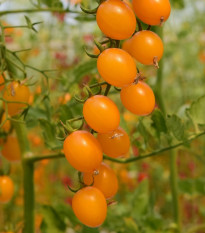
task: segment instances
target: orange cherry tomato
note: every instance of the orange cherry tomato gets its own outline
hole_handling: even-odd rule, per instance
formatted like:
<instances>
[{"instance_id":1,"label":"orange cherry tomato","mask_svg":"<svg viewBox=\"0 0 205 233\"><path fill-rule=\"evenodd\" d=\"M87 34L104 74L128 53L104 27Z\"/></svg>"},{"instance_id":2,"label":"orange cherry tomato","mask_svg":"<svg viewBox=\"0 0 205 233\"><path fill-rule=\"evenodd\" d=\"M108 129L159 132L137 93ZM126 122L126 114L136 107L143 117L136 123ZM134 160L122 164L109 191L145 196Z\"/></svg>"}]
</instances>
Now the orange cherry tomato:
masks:
<instances>
[{"instance_id":1,"label":"orange cherry tomato","mask_svg":"<svg viewBox=\"0 0 205 233\"><path fill-rule=\"evenodd\" d=\"M132 35L135 31L136 27L136 19L133 11L127 4L120 0L106 0L99 6L97 12L96 17L97 23L102 32L107 36L113 39L120 40L126 39L132 36Z\"/></svg>"},{"instance_id":2,"label":"orange cherry tomato","mask_svg":"<svg viewBox=\"0 0 205 233\"><path fill-rule=\"evenodd\" d=\"M65 139L63 147L65 155L68 161L73 167L79 171L84 172L92 172L99 166L102 161L102 155L103 157L102 149L99 143L95 137L90 133L86 131L80 131L80 130L72 133Z\"/></svg>"},{"instance_id":3,"label":"orange cherry tomato","mask_svg":"<svg viewBox=\"0 0 205 233\"><path fill-rule=\"evenodd\" d=\"M153 110L155 106L155 97L153 92L151 88L145 83L139 80L137 84L132 84L123 88L122 89L120 95L121 100L126 109L133 113L137 115L144 116L150 114Z\"/></svg>"},{"instance_id":4,"label":"orange cherry tomato","mask_svg":"<svg viewBox=\"0 0 205 233\"><path fill-rule=\"evenodd\" d=\"M85 187L77 192L74 196L72 200L72 208L77 218L85 225L91 227L99 227L104 221L106 217L107 211L107 205L106 200L104 196L101 191L94 187Z\"/></svg>"},{"instance_id":5,"label":"orange cherry tomato","mask_svg":"<svg viewBox=\"0 0 205 233\"><path fill-rule=\"evenodd\" d=\"M4 91L3 98L8 101L12 101L23 102L28 103L30 94L29 88L27 86L19 84L19 83L15 81L11 83L10 83L6 90ZM18 103L9 103L7 104L8 108L8 112L10 116L13 116L19 113L27 106L26 104ZM4 105L4 110L5 108L5 103Z\"/></svg>"},{"instance_id":6,"label":"orange cherry tomato","mask_svg":"<svg viewBox=\"0 0 205 233\"><path fill-rule=\"evenodd\" d=\"M6 176L0 176L0 203L5 203L9 202L12 198L14 193L14 186L13 182L10 177Z\"/></svg>"},{"instance_id":7,"label":"orange cherry tomato","mask_svg":"<svg viewBox=\"0 0 205 233\"><path fill-rule=\"evenodd\" d=\"M17 136L9 135L6 140L6 141L3 145L2 154L5 158L11 162L17 162L21 160L21 154L20 147L18 141L19 140L15 137Z\"/></svg>"},{"instance_id":8,"label":"orange cherry tomato","mask_svg":"<svg viewBox=\"0 0 205 233\"><path fill-rule=\"evenodd\" d=\"M89 126L96 131L102 133L106 133L114 130L119 126L120 120L120 115L119 111L117 107L113 101L107 97L102 95L96 95L91 97L90 97L85 103L83 107L83 114L86 121Z\"/></svg>"},{"instance_id":9,"label":"orange cherry tomato","mask_svg":"<svg viewBox=\"0 0 205 233\"><path fill-rule=\"evenodd\" d=\"M129 39L123 42L122 47L122 49L130 54L132 54L131 48L131 44L132 38Z\"/></svg>"},{"instance_id":10,"label":"orange cherry tomato","mask_svg":"<svg viewBox=\"0 0 205 233\"><path fill-rule=\"evenodd\" d=\"M95 187L101 191L104 195L106 199L112 198L117 192L118 190L118 182L117 177L114 172L107 164L103 163L101 163L101 165L97 168L97 172L96 176L94 173L84 173L83 176L83 180L86 185L91 185L93 183L93 187ZM93 182L93 178L94 180L94 184Z\"/></svg>"},{"instance_id":11,"label":"orange cherry tomato","mask_svg":"<svg viewBox=\"0 0 205 233\"><path fill-rule=\"evenodd\" d=\"M128 153L130 146L130 142L128 134L120 127L119 128L113 131L113 132L102 134L104 133L98 133L97 138L97 139L100 143L104 153L108 156L115 158L120 157Z\"/></svg>"},{"instance_id":12,"label":"orange cherry tomato","mask_svg":"<svg viewBox=\"0 0 205 233\"><path fill-rule=\"evenodd\" d=\"M133 0L132 2L134 11L139 19L143 21L145 23L151 25L159 25L166 21L169 17L171 10L171 6L169 0Z\"/></svg>"},{"instance_id":13,"label":"orange cherry tomato","mask_svg":"<svg viewBox=\"0 0 205 233\"><path fill-rule=\"evenodd\" d=\"M6 121L2 127L2 128L5 132L9 132L11 128L11 125L10 120L6 120ZM1 123L3 123L5 121L6 117L5 111L2 116Z\"/></svg>"},{"instance_id":14,"label":"orange cherry tomato","mask_svg":"<svg viewBox=\"0 0 205 233\"><path fill-rule=\"evenodd\" d=\"M5 85L1 85L5 82L3 76L1 74L0 77L0 91L3 90Z\"/></svg>"},{"instance_id":15,"label":"orange cherry tomato","mask_svg":"<svg viewBox=\"0 0 205 233\"><path fill-rule=\"evenodd\" d=\"M115 48L111 48L103 51L98 58L97 63L97 65L98 71L104 80L110 84L118 87L122 87L124 86L132 83L136 77L137 71L135 62L133 58L126 52L121 49Z\"/></svg>"},{"instance_id":16,"label":"orange cherry tomato","mask_svg":"<svg viewBox=\"0 0 205 233\"><path fill-rule=\"evenodd\" d=\"M163 54L163 43L159 36L155 33L151 31L147 30L143 30L136 33L131 39L130 44L128 47L128 52L139 62L145 65L153 65L153 64L157 66L157 62L159 62Z\"/></svg>"}]
</instances>

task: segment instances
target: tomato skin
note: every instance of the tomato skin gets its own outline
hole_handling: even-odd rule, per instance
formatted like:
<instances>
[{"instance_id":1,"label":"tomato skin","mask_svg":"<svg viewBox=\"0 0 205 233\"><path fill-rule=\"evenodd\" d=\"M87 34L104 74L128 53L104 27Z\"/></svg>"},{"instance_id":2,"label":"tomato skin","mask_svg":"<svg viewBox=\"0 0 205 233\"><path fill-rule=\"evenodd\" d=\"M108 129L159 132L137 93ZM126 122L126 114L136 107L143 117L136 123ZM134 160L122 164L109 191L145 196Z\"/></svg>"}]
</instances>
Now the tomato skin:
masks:
<instances>
[{"instance_id":1,"label":"tomato skin","mask_svg":"<svg viewBox=\"0 0 205 233\"><path fill-rule=\"evenodd\" d=\"M106 217L107 211L107 205L106 200L104 196L101 191L94 187L87 187L78 191L74 196L72 200L72 208L76 216L81 222L87 226L92 227L99 227L104 221Z\"/></svg>"},{"instance_id":2,"label":"tomato skin","mask_svg":"<svg viewBox=\"0 0 205 233\"><path fill-rule=\"evenodd\" d=\"M132 2L134 11L139 19L143 21L145 23L151 25L159 25L162 23L161 21L161 17L163 17L163 22L164 22L168 19L171 11L171 6L169 0L133 0Z\"/></svg>"},{"instance_id":3,"label":"tomato skin","mask_svg":"<svg viewBox=\"0 0 205 233\"><path fill-rule=\"evenodd\" d=\"M100 190L104 195L106 199L112 198L117 192L118 190L118 181L117 177L114 172L107 164L103 163L101 163L101 164L97 169L98 173L99 174L95 175L92 173L83 173L83 180L86 185L91 185L93 183L93 187L94 187ZM94 180L94 184L93 182L93 178Z\"/></svg>"},{"instance_id":4,"label":"tomato skin","mask_svg":"<svg viewBox=\"0 0 205 233\"><path fill-rule=\"evenodd\" d=\"M153 110L155 106L155 97L153 92L151 88L145 83L139 80L137 84L132 84L129 86L122 88L120 95L120 96L122 103L126 109L135 114L141 116L149 115Z\"/></svg>"},{"instance_id":5,"label":"tomato skin","mask_svg":"<svg viewBox=\"0 0 205 233\"><path fill-rule=\"evenodd\" d=\"M125 131L120 127L117 128L117 129L112 132L104 134L102 133L98 133L97 138L97 139L101 145L103 152L104 153L108 156L110 157L117 158L122 156L128 153L130 146L130 142L129 137Z\"/></svg>"},{"instance_id":6,"label":"tomato skin","mask_svg":"<svg viewBox=\"0 0 205 233\"><path fill-rule=\"evenodd\" d=\"M2 127L2 128L5 132L9 132L11 128L11 125L10 120L6 120L6 121ZM5 111L2 116L1 123L5 121L6 117Z\"/></svg>"},{"instance_id":7,"label":"tomato skin","mask_svg":"<svg viewBox=\"0 0 205 233\"><path fill-rule=\"evenodd\" d=\"M9 202L12 198L14 193L14 186L13 182L10 177L6 176L0 176L0 203L5 203Z\"/></svg>"},{"instance_id":8,"label":"tomato skin","mask_svg":"<svg viewBox=\"0 0 205 233\"><path fill-rule=\"evenodd\" d=\"M159 62L163 54L164 49L163 47L163 43L160 37L155 33L151 31L147 30L143 30L136 33L130 40L131 40L127 48L129 53L139 62L145 65L153 65L154 63L154 58L156 57L158 62Z\"/></svg>"},{"instance_id":9,"label":"tomato skin","mask_svg":"<svg viewBox=\"0 0 205 233\"><path fill-rule=\"evenodd\" d=\"M113 39L120 40L126 39L132 36L132 35L135 31L136 27L136 19L133 11L127 4L120 0L106 0L99 6L97 12L96 17L97 23L102 32L107 36Z\"/></svg>"},{"instance_id":10,"label":"tomato skin","mask_svg":"<svg viewBox=\"0 0 205 233\"><path fill-rule=\"evenodd\" d=\"M65 155L69 163L77 170L83 172L92 172L99 166L102 161L103 153L102 154L102 149L99 143L95 137L90 133L86 131L80 131L80 130L72 133L68 136L67 137L64 142L63 147Z\"/></svg>"},{"instance_id":11,"label":"tomato skin","mask_svg":"<svg viewBox=\"0 0 205 233\"><path fill-rule=\"evenodd\" d=\"M107 97L102 95L96 95L91 97L85 102L85 103L83 107L83 115L88 125L93 129L98 132L102 133L106 133L114 130L119 126L120 120L120 115L119 111L117 107L113 101Z\"/></svg>"},{"instance_id":12,"label":"tomato skin","mask_svg":"<svg viewBox=\"0 0 205 233\"><path fill-rule=\"evenodd\" d=\"M97 65L98 71L103 79L110 84L118 87L122 87L124 86L132 83L136 77L137 71L134 59L126 52L121 49L115 48L110 48L103 51L98 58L97 63Z\"/></svg>"},{"instance_id":13,"label":"tomato skin","mask_svg":"<svg viewBox=\"0 0 205 233\"><path fill-rule=\"evenodd\" d=\"M11 162L19 162L21 159L21 153L20 148L17 137L12 135L8 135L8 136L5 143L3 145L2 154L5 158Z\"/></svg>"},{"instance_id":14,"label":"tomato skin","mask_svg":"<svg viewBox=\"0 0 205 233\"><path fill-rule=\"evenodd\" d=\"M11 83L10 83L4 92L3 97L4 99L8 101L12 101L23 102L28 103L30 94L29 88L27 86L19 84L19 83L15 81ZM11 116L17 115L19 113L26 107L26 104L16 103L9 103L7 104L8 108L8 114ZM4 110L5 108L5 102L4 104Z\"/></svg>"},{"instance_id":15,"label":"tomato skin","mask_svg":"<svg viewBox=\"0 0 205 233\"><path fill-rule=\"evenodd\" d=\"M3 84L4 83L4 79L2 75L0 75L0 84ZM0 85L0 91L2 91L4 89L5 85Z\"/></svg>"}]
</instances>

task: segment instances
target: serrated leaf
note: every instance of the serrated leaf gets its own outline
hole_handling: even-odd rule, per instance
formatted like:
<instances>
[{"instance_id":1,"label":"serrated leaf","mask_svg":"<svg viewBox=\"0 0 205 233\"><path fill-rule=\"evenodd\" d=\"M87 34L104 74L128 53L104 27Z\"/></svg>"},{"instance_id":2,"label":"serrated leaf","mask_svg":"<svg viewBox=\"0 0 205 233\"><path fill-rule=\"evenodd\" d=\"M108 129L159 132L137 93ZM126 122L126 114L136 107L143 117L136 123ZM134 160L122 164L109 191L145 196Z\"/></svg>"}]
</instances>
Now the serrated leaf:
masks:
<instances>
[{"instance_id":1,"label":"serrated leaf","mask_svg":"<svg viewBox=\"0 0 205 233\"><path fill-rule=\"evenodd\" d=\"M143 137L144 139L145 144L147 145L149 137L149 134L143 123L143 122L140 118L138 126L138 130Z\"/></svg>"},{"instance_id":2,"label":"serrated leaf","mask_svg":"<svg viewBox=\"0 0 205 233\"><path fill-rule=\"evenodd\" d=\"M180 118L176 115L171 115L173 116L168 116L167 118L167 122L168 130L169 128L170 132L172 132L176 139L180 141L185 139L185 128L183 123L181 119L182 118Z\"/></svg>"},{"instance_id":3,"label":"serrated leaf","mask_svg":"<svg viewBox=\"0 0 205 233\"><path fill-rule=\"evenodd\" d=\"M166 135L167 131L167 128L165 119L163 114L160 110L156 109L152 114L151 118L153 122L152 125L155 129L158 137L159 138L161 133L165 133Z\"/></svg>"},{"instance_id":4,"label":"serrated leaf","mask_svg":"<svg viewBox=\"0 0 205 233\"><path fill-rule=\"evenodd\" d=\"M198 100L197 100L193 102L188 110L187 110L189 115L196 124L205 124L205 96L200 97Z\"/></svg>"}]
</instances>

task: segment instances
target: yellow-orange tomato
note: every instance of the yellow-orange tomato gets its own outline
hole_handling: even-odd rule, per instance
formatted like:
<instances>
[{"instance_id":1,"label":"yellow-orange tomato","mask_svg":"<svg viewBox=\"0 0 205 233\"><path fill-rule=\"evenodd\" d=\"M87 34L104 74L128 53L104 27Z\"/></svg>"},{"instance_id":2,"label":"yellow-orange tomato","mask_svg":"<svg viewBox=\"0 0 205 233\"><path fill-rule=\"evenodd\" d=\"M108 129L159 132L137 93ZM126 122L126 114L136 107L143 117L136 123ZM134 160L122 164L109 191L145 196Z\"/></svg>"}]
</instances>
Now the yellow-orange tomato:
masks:
<instances>
[{"instance_id":1,"label":"yellow-orange tomato","mask_svg":"<svg viewBox=\"0 0 205 233\"><path fill-rule=\"evenodd\" d=\"M120 127L119 128L115 130L112 132L104 134L102 133L98 133L97 138L97 139L100 143L104 153L108 156L115 158L120 157L124 155L129 151L130 143L129 137L127 133Z\"/></svg>"},{"instance_id":2,"label":"yellow-orange tomato","mask_svg":"<svg viewBox=\"0 0 205 233\"><path fill-rule=\"evenodd\" d=\"M121 49L115 48L111 48L103 51L98 58L97 63L97 65L98 71L103 79L110 84L118 87L122 87L124 86L132 83L136 77L137 71L135 62L133 58L126 52Z\"/></svg>"},{"instance_id":3,"label":"yellow-orange tomato","mask_svg":"<svg viewBox=\"0 0 205 233\"><path fill-rule=\"evenodd\" d=\"M126 109L133 113L137 115L144 116L150 114L153 110L155 106L155 98L154 94L152 90L145 82L140 81L139 80L137 84L132 84L123 88L122 89L120 95L121 100Z\"/></svg>"},{"instance_id":4,"label":"yellow-orange tomato","mask_svg":"<svg viewBox=\"0 0 205 233\"><path fill-rule=\"evenodd\" d=\"M76 216L81 222L87 226L92 227L99 227L104 221L106 217L107 211L107 205L106 200L104 196L101 191L94 187L87 187L78 191L74 196L72 200L72 208Z\"/></svg>"},{"instance_id":5,"label":"yellow-orange tomato","mask_svg":"<svg viewBox=\"0 0 205 233\"><path fill-rule=\"evenodd\" d=\"M93 183L93 188L94 187L95 187L101 191L104 195L106 199L108 199L112 197L117 193L118 189L118 182L117 177L114 172L107 164L103 163L101 163L101 165L97 168L97 172L96 176L94 173L84 173L83 176L83 180L86 185L91 185ZM94 180L94 184L93 182L93 178Z\"/></svg>"},{"instance_id":6,"label":"yellow-orange tomato","mask_svg":"<svg viewBox=\"0 0 205 233\"><path fill-rule=\"evenodd\" d=\"M139 19L143 21L145 23L151 25L160 25L161 23L166 21L169 17L171 10L171 6L169 0L133 0L132 2L134 11Z\"/></svg>"},{"instance_id":7,"label":"yellow-orange tomato","mask_svg":"<svg viewBox=\"0 0 205 233\"><path fill-rule=\"evenodd\" d=\"M65 139L64 144L63 146L65 155L68 161L73 167L79 171L84 172L91 172L95 170L99 166L102 161L102 155L103 155L101 147L99 143L95 137L90 133L86 131L80 131L80 130L72 133Z\"/></svg>"},{"instance_id":8,"label":"yellow-orange tomato","mask_svg":"<svg viewBox=\"0 0 205 233\"><path fill-rule=\"evenodd\" d=\"M16 162L20 161L21 157L21 153L18 141L16 137L12 135L9 135L7 138L6 142L3 145L2 154L5 158L11 162Z\"/></svg>"},{"instance_id":9,"label":"yellow-orange tomato","mask_svg":"<svg viewBox=\"0 0 205 233\"><path fill-rule=\"evenodd\" d=\"M0 176L0 203L6 203L10 201L13 196L14 192L14 186L13 182L10 177L6 176Z\"/></svg>"},{"instance_id":10,"label":"yellow-orange tomato","mask_svg":"<svg viewBox=\"0 0 205 233\"><path fill-rule=\"evenodd\" d=\"M9 84L9 85L4 92L3 97L4 99L8 101L12 101L23 102L28 103L30 94L29 88L27 86L23 85L22 85L18 82L15 81ZM13 116L21 112L23 108L24 108L28 105L20 103L9 103L7 104L8 108L8 112L10 116ZM4 110L5 108L5 103L4 105Z\"/></svg>"},{"instance_id":11,"label":"yellow-orange tomato","mask_svg":"<svg viewBox=\"0 0 205 233\"><path fill-rule=\"evenodd\" d=\"M11 125L10 120L6 120L6 121L2 127L2 128L5 132L9 132L11 128ZM6 117L5 111L2 116L1 123L3 123L5 121Z\"/></svg>"},{"instance_id":12,"label":"yellow-orange tomato","mask_svg":"<svg viewBox=\"0 0 205 233\"><path fill-rule=\"evenodd\" d=\"M120 115L119 111L117 107L113 101L107 97L102 95L96 95L91 97L90 97L85 103L83 107L83 114L86 121L89 126L96 131L102 133L106 133L114 130L119 126L120 120Z\"/></svg>"},{"instance_id":13,"label":"yellow-orange tomato","mask_svg":"<svg viewBox=\"0 0 205 233\"><path fill-rule=\"evenodd\" d=\"M5 82L3 76L1 74L0 77L0 91L4 89L4 85L1 85Z\"/></svg>"},{"instance_id":14,"label":"yellow-orange tomato","mask_svg":"<svg viewBox=\"0 0 205 233\"><path fill-rule=\"evenodd\" d=\"M132 10L133 8L133 6L131 2L129 1L131 0L123 0L123 2L127 4Z\"/></svg>"},{"instance_id":15,"label":"yellow-orange tomato","mask_svg":"<svg viewBox=\"0 0 205 233\"><path fill-rule=\"evenodd\" d=\"M127 4L120 0L107 0L100 4L100 5L97 11L96 17L97 23L102 32L107 36L113 39L120 40L126 39L132 36L132 35L135 31L136 27L136 19L133 11Z\"/></svg>"},{"instance_id":16,"label":"yellow-orange tomato","mask_svg":"<svg viewBox=\"0 0 205 233\"><path fill-rule=\"evenodd\" d=\"M122 49L130 54L132 54L131 48L131 44L132 38L129 39L123 42L122 47Z\"/></svg>"},{"instance_id":17,"label":"yellow-orange tomato","mask_svg":"<svg viewBox=\"0 0 205 233\"><path fill-rule=\"evenodd\" d=\"M139 62L145 65L156 65L156 64L161 58L162 57L164 48L163 47L163 43L159 36L155 33L151 31L147 30L143 30L136 33L132 38L130 42L130 46L128 50L133 57Z\"/></svg>"}]
</instances>

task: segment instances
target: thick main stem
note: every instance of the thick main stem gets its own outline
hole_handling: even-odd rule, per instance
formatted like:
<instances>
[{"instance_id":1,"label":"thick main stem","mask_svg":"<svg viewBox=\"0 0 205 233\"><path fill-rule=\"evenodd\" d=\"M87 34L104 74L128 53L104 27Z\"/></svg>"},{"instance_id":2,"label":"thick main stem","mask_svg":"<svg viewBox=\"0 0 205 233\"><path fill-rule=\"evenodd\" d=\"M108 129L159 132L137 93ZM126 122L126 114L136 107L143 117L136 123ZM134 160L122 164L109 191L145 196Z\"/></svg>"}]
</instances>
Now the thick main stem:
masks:
<instances>
[{"instance_id":1,"label":"thick main stem","mask_svg":"<svg viewBox=\"0 0 205 233\"><path fill-rule=\"evenodd\" d=\"M23 233L34 233L34 198L35 200L34 193L34 179L33 181L34 175L34 164L26 158L29 156L29 143L27 137L27 133L25 124L14 122L14 125L18 139L21 151L22 158L23 176L24 196L24 226Z\"/></svg>"}]
</instances>

